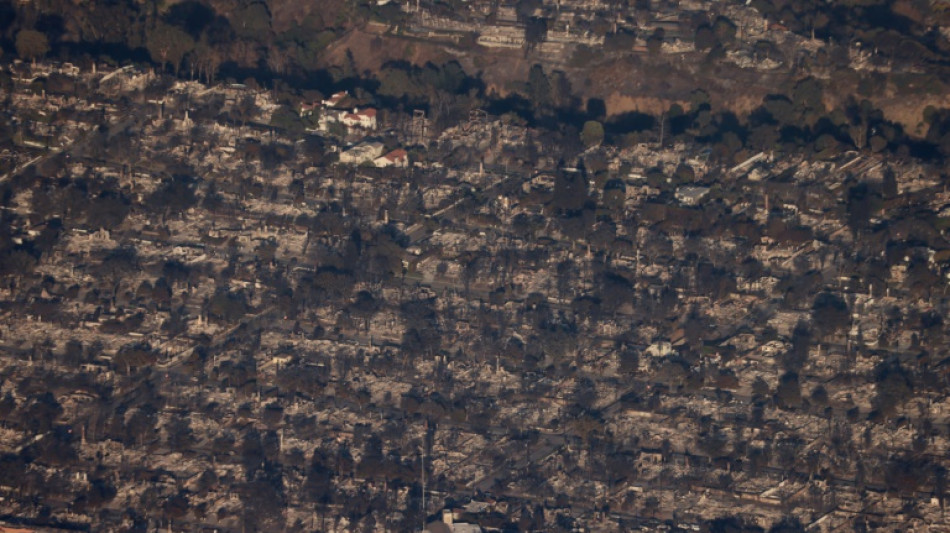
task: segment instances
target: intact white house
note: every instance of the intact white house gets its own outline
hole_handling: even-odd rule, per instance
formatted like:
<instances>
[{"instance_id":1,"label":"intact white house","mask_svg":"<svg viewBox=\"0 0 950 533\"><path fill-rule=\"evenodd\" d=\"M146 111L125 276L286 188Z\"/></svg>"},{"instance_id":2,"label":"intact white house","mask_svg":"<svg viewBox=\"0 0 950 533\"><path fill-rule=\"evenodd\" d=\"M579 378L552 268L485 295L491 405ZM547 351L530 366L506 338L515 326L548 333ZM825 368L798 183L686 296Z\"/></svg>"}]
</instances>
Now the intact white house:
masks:
<instances>
[{"instance_id":1,"label":"intact white house","mask_svg":"<svg viewBox=\"0 0 950 533\"><path fill-rule=\"evenodd\" d=\"M381 156L374 160L375 166L380 168L387 167L397 167L404 168L408 166L408 153L402 148L393 150L386 154Z\"/></svg>"},{"instance_id":2,"label":"intact white house","mask_svg":"<svg viewBox=\"0 0 950 533\"><path fill-rule=\"evenodd\" d=\"M361 109L357 107L344 108L345 105L353 105L352 99L347 91L340 91L318 102L304 102L299 107L299 115L303 117L312 116L316 111L321 110L317 128L322 131L327 131L332 123L342 123L347 129L350 134L357 130L372 131L377 128L377 109L370 107Z\"/></svg>"},{"instance_id":3,"label":"intact white house","mask_svg":"<svg viewBox=\"0 0 950 533\"><path fill-rule=\"evenodd\" d=\"M332 94L329 98L322 100L322 106L326 108L336 108L340 106L349 96L348 91L343 91Z\"/></svg>"},{"instance_id":4,"label":"intact white house","mask_svg":"<svg viewBox=\"0 0 950 533\"><path fill-rule=\"evenodd\" d=\"M340 121L349 128L358 128L366 130L375 130L377 123L377 110L373 108L366 108L361 110L354 108L352 113L347 113L343 115Z\"/></svg>"}]
</instances>

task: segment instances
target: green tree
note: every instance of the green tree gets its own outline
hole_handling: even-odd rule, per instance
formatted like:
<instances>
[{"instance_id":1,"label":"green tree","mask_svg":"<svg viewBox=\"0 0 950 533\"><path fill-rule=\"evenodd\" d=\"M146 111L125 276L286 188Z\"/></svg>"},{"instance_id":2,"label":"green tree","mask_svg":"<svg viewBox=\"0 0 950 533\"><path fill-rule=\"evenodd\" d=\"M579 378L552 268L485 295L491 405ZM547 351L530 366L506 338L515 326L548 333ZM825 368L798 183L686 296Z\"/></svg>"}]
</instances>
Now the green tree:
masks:
<instances>
[{"instance_id":1,"label":"green tree","mask_svg":"<svg viewBox=\"0 0 950 533\"><path fill-rule=\"evenodd\" d=\"M732 43L735 39L737 33L735 24L729 19L723 16L718 16L713 25L713 30L718 41L722 43Z\"/></svg>"},{"instance_id":2,"label":"green tree","mask_svg":"<svg viewBox=\"0 0 950 533\"><path fill-rule=\"evenodd\" d=\"M623 208L626 197L626 186L622 180L618 179L611 179L605 183L603 191L603 206L612 211L619 211Z\"/></svg>"},{"instance_id":3,"label":"green tree","mask_svg":"<svg viewBox=\"0 0 950 533\"><path fill-rule=\"evenodd\" d=\"M647 44L648 52L652 57L660 54L665 35L665 30L662 28L656 28L652 34L647 39Z\"/></svg>"},{"instance_id":4,"label":"green tree","mask_svg":"<svg viewBox=\"0 0 950 533\"><path fill-rule=\"evenodd\" d=\"M895 172L891 167L887 167L884 171L882 186L882 193L884 198L888 199L892 199L898 196L899 190Z\"/></svg>"},{"instance_id":5,"label":"green tree","mask_svg":"<svg viewBox=\"0 0 950 533\"><path fill-rule=\"evenodd\" d=\"M410 99L414 99L422 95L423 89L419 87L414 78L407 69L396 66L389 68L384 68L377 77L380 83L377 94L386 97L396 98L397 99L405 97Z\"/></svg>"},{"instance_id":6,"label":"green tree","mask_svg":"<svg viewBox=\"0 0 950 533\"><path fill-rule=\"evenodd\" d=\"M633 348L628 347L619 352L619 371L625 375L635 375L639 370L640 360L639 351Z\"/></svg>"},{"instance_id":7,"label":"green tree","mask_svg":"<svg viewBox=\"0 0 950 533\"><path fill-rule=\"evenodd\" d=\"M540 17L530 17L525 24L525 43L530 49L544 41L546 37L548 29L547 20Z\"/></svg>"},{"instance_id":8,"label":"green tree","mask_svg":"<svg viewBox=\"0 0 950 533\"><path fill-rule=\"evenodd\" d=\"M535 11L543 6L542 0L519 0L516 4L516 14L519 20L526 20L534 15Z\"/></svg>"},{"instance_id":9,"label":"green tree","mask_svg":"<svg viewBox=\"0 0 950 533\"><path fill-rule=\"evenodd\" d=\"M603 126L600 122L591 120L586 122L583 127L582 131L580 135L582 143L588 148L599 145L603 142L605 133Z\"/></svg>"},{"instance_id":10,"label":"green tree","mask_svg":"<svg viewBox=\"0 0 950 533\"><path fill-rule=\"evenodd\" d=\"M851 316L847 303L837 294L829 292L822 292L815 297L814 303L812 309L812 318L817 330L820 335L825 336L845 328L849 323Z\"/></svg>"},{"instance_id":11,"label":"green tree","mask_svg":"<svg viewBox=\"0 0 950 533\"><path fill-rule=\"evenodd\" d=\"M862 182L850 188L848 192L847 201L847 223L849 227L855 235L859 232L868 228L870 224L870 219L876 209L876 194L867 183Z\"/></svg>"},{"instance_id":12,"label":"green tree","mask_svg":"<svg viewBox=\"0 0 950 533\"><path fill-rule=\"evenodd\" d=\"M146 45L150 55L154 61L161 63L163 69L172 64L176 76L184 56L195 48L195 44L190 35L178 28L162 23L157 23L146 35Z\"/></svg>"},{"instance_id":13,"label":"green tree","mask_svg":"<svg viewBox=\"0 0 950 533\"><path fill-rule=\"evenodd\" d=\"M292 133L303 133L305 125L300 116L289 107L285 105L276 109L271 115L270 125L282 128Z\"/></svg>"},{"instance_id":14,"label":"green tree","mask_svg":"<svg viewBox=\"0 0 950 533\"><path fill-rule=\"evenodd\" d=\"M245 8L237 10L231 19L231 24L235 31L239 36L259 41L267 37L271 28L271 15L265 2L256 2L254 3L249 3Z\"/></svg>"},{"instance_id":15,"label":"green tree","mask_svg":"<svg viewBox=\"0 0 950 533\"><path fill-rule=\"evenodd\" d=\"M793 409L800 407L802 401L800 384L798 375L793 372L789 372L781 376L776 392L776 398L778 405L784 408Z\"/></svg>"},{"instance_id":16,"label":"green tree","mask_svg":"<svg viewBox=\"0 0 950 533\"><path fill-rule=\"evenodd\" d=\"M695 45L698 50L706 50L710 49L717 44L716 35L712 28L708 25L704 24L698 27L695 33Z\"/></svg>"},{"instance_id":17,"label":"green tree","mask_svg":"<svg viewBox=\"0 0 950 533\"><path fill-rule=\"evenodd\" d=\"M545 73L543 68L540 64L536 64L529 70L528 87L529 97L536 109L544 109L550 107L552 103L551 85L547 75Z\"/></svg>"},{"instance_id":18,"label":"green tree","mask_svg":"<svg viewBox=\"0 0 950 533\"><path fill-rule=\"evenodd\" d=\"M46 35L41 32L33 30L22 30L16 34L15 46L18 55L22 58L33 61L44 56L50 49L49 43Z\"/></svg>"},{"instance_id":19,"label":"green tree","mask_svg":"<svg viewBox=\"0 0 950 533\"><path fill-rule=\"evenodd\" d=\"M199 78L203 76L208 84L212 84L218 68L221 62L221 57L219 52L204 40L197 43L189 59L197 67Z\"/></svg>"},{"instance_id":20,"label":"green tree","mask_svg":"<svg viewBox=\"0 0 950 533\"><path fill-rule=\"evenodd\" d=\"M710 106L710 97L708 92L702 89L695 89L690 95L690 106L689 108L691 112L696 112L704 108L708 109Z\"/></svg>"},{"instance_id":21,"label":"green tree","mask_svg":"<svg viewBox=\"0 0 950 533\"><path fill-rule=\"evenodd\" d=\"M575 212L581 210L584 206L588 198L586 177L584 172L579 169L559 168L555 177L553 199L553 206L558 210L562 212Z\"/></svg>"},{"instance_id":22,"label":"green tree","mask_svg":"<svg viewBox=\"0 0 950 533\"><path fill-rule=\"evenodd\" d=\"M551 75L550 81L551 83L551 99L556 107L571 107L573 104L574 93L571 87L571 81L567 79L567 75L561 70L555 70Z\"/></svg>"},{"instance_id":23,"label":"green tree","mask_svg":"<svg viewBox=\"0 0 950 533\"><path fill-rule=\"evenodd\" d=\"M625 29L620 29L619 31L605 35L604 47L607 51L618 52L626 52L632 50L636 43L636 33Z\"/></svg>"},{"instance_id":24,"label":"green tree","mask_svg":"<svg viewBox=\"0 0 950 533\"><path fill-rule=\"evenodd\" d=\"M792 101L797 108L803 113L811 111L821 114L825 113L825 107L823 101L823 88L820 81L812 77L808 77L796 83L792 90Z\"/></svg>"}]
</instances>

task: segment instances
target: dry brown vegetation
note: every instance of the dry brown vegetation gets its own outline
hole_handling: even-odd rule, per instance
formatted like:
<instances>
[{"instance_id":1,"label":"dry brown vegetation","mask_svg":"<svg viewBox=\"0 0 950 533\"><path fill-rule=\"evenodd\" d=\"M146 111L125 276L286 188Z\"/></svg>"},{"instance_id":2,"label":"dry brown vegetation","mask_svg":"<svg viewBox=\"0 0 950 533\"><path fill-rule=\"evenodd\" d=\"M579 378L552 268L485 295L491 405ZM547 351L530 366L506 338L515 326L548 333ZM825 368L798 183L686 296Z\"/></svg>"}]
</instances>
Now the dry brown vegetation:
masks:
<instances>
[{"instance_id":1,"label":"dry brown vegetation","mask_svg":"<svg viewBox=\"0 0 950 533\"><path fill-rule=\"evenodd\" d=\"M342 64L349 49L360 71L375 71L388 61L400 60L419 65L457 60L470 73L480 73L488 91L501 96L508 95L512 84L524 81L532 64L541 63L547 71L562 70L567 73L574 90L582 99L597 98L604 100L609 116L634 111L657 115L675 103L686 105L691 92L699 88L707 91L714 107L743 115L759 107L765 95L779 92L802 76L797 74L752 72L726 65L704 70L689 61L681 64L630 57L606 61L593 67L575 68L559 62L545 61L519 50L478 48L477 57L439 43L429 42L388 34L376 28L352 29L328 50L325 59L328 65ZM928 106L950 107L950 95L925 93L922 89L909 97L905 89L898 94L892 83L883 94L870 97L872 103L883 111L887 119L900 123L910 135L920 136L926 133L922 125L923 110ZM829 85L825 95L825 102L829 109L842 106L852 97L858 99L856 78L838 76L832 80L825 80Z\"/></svg>"}]
</instances>

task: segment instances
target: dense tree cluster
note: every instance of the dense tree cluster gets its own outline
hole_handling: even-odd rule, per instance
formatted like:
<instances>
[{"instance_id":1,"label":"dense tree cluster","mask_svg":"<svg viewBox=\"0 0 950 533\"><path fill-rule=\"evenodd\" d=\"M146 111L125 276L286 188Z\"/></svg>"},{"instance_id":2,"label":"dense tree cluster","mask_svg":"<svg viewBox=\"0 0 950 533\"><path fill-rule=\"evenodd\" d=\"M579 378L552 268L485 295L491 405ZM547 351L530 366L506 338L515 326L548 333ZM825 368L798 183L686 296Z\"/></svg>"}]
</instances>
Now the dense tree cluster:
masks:
<instances>
[{"instance_id":1,"label":"dense tree cluster","mask_svg":"<svg viewBox=\"0 0 950 533\"><path fill-rule=\"evenodd\" d=\"M92 11L64 4L61 11L18 4L7 8L15 14L6 32L16 35L16 53L29 60L51 53L69 57L77 46L99 57L115 52L118 59L150 60L161 68L211 80L224 71L235 77L251 75L266 83L286 78L298 87L308 86L328 93L339 88L361 88L363 96L395 111L410 106L427 108L434 123L442 127L459 121L473 106L516 113L527 121L563 131L568 136L579 135L581 146L598 145L602 138L596 123L605 121L596 102L583 102L562 71L547 72L540 64L531 68L527 81L503 99L485 92L486 83L475 75L464 72L457 62L419 67L396 61L367 76L356 71L350 52L341 66L329 68L318 60L325 46L350 24L380 16L399 16L376 13L369 7L337 1L288 23L282 20L277 31L274 11L281 7L263 2L213 6L197 0L189 0L164 9L152 4L117 3ZM851 147L923 156L946 155L943 112L935 109L926 116L929 131L924 139L913 139L865 100L855 99L836 109L825 109L823 82L807 77L782 91L765 97L761 106L745 117L714 109L698 98L687 110L676 106L660 116L630 113L612 117L603 125L605 141L618 145L659 137L713 143L716 155L728 160L744 150L813 150L821 156ZM822 3L794 3L783 6L763 1L758 7L766 17L779 19L794 31L815 31L818 36L833 37L845 44L860 40L898 58L908 55L914 61L936 61L942 56L945 40L929 39L924 23L928 11L910 13L885 4L829 7ZM696 43L699 49L716 49L735 40L735 24L720 16L696 23ZM537 6L518 3L518 13L525 21L530 43L543 41L544 21ZM633 37L622 31L608 35L605 48L627 50ZM275 114L275 124L300 129L294 116ZM664 38L661 28L647 39L649 47L658 49Z\"/></svg>"}]
</instances>

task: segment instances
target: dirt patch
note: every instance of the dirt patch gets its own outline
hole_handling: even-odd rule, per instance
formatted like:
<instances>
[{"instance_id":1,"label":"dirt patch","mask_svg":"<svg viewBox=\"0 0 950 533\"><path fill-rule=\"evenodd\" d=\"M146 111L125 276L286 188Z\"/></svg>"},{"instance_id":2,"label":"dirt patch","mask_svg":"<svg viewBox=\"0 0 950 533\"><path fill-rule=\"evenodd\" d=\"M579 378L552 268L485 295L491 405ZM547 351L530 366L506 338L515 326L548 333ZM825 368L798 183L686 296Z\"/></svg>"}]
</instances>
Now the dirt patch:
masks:
<instances>
[{"instance_id":1,"label":"dirt patch","mask_svg":"<svg viewBox=\"0 0 950 533\"><path fill-rule=\"evenodd\" d=\"M605 100L608 115L616 115L628 112L639 112L657 116L667 111L675 102L683 106L688 106L687 102L651 97L625 95L618 92L612 92Z\"/></svg>"},{"instance_id":2,"label":"dirt patch","mask_svg":"<svg viewBox=\"0 0 950 533\"><path fill-rule=\"evenodd\" d=\"M627 95L617 92L613 92L604 99L606 104L608 115L615 115L627 112L639 112L657 116L669 110L673 104L678 104L685 110L689 110L690 104L688 100L656 97ZM751 95L745 97L735 98L720 102L713 102L714 109L725 109L740 115L748 113L761 105L761 95Z\"/></svg>"},{"instance_id":3,"label":"dirt patch","mask_svg":"<svg viewBox=\"0 0 950 533\"><path fill-rule=\"evenodd\" d=\"M701 72L687 64L660 63L633 57L626 57L588 69L571 69L569 73L575 91L587 98L600 98L604 100L610 115L633 111L657 115L668 110L673 103L677 103L687 110L692 94L700 88L708 92L713 110L728 110L740 115L748 113L761 105L762 98L770 92L770 87L782 81L770 76L753 77L745 73L724 69L720 72Z\"/></svg>"},{"instance_id":4,"label":"dirt patch","mask_svg":"<svg viewBox=\"0 0 950 533\"><path fill-rule=\"evenodd\" d=\"M376 72L386 63L392 61L406 61L414 65L422 66L429 62L439 64L452 60L453 56L446 52L440 44L386 34L387 27L371 25L364 28L354 28L329 46L324 54L323 63L328 66L345 64L347 49L351 52L356 68L360 71Z\"/></svg>"},{"instance_id":5,"label":"dirt patch","mask_svg":"<svg viewBox=\"0 0 950 533\"><path fill-rule=\"evenodd\" d=\"M701 88L709 92L713 110L728 110L742 117L758 108L767 94L780 91L781 86L789 82L780 75L756 73L722 68L712 72L697 72L684 65L656 65L634 58L623 58L593 67L581 69L558 65L545 64L545 71L564 70L568 75L574 92L584 99L599 98L604 100L608 115L637 112L658 116L676 103L688 110L691 91ZM344 64L348 49L359 71L377 72L388 61L405 61L421 67L428 62L440 64L457 59L471 75L480 74L486 85L486 92L503 98L511 92L512 82L526 81L531 66L540 61L536 58L526 57L521 50L478 50L471 53L455 51L445 45L387 33L388 28L378 24L352 29L326 49L323 61L326 66ZM950 95L928 95L898 98L891 95L872 99L872 103L883 111L887 119L901 124L909 135L922 136L927 132L921 121L926 106L950 107ZM839 79L825 92L825 103L829 110L844 105L847 95L853 94L855 85L851 79Z\"/></svg>"},{"instance_id":6,"label":"dirt patch","mask_svg":"<svg viewBox=\"0 0 950 533\"><path fill-rule=\"evenodd\" d=\"M307 18L312 16L319 25L316 27L334 27L345 21L350 10L346 0L268 0L267 5L270 12L272 29L277 33L288 31L296 25L302 25Z\"/></svg>"},{"instance_id":7,"label":"dirt patch","mask_svg":"<svg viewBox=\"0 0 950 533\"><path fill-rule=\"evenodd\" d=\"M499 96L504 96L509 93L512 82L523 82L527 80L530 68L533 63L522 59L510 57L496 56L491 63L482 70L482 76L486 83L486 87L496 91Z\"/></svg>"},{"instance_id":8,"label":"dirt patch","mask_svg":"<svg viewBox=\"0 0 950 533\"><path fill-rule=\"evenodd\" d=\"M913 136L922 137L927 134L927 127L923 122L923 111L932 104L935 108L945 108L950 107L950 95L939 96L931 95L927 97L897 98L874 102L875 106L881 109L887 119L900 124L904 127L905 132Z\"/></svg>"},{"instance_id":9,"label":"dirt patch","mask_svg":"<svg viewBox=\"0 0 950 533\"><path fill-rule=\"evenodd\" d=\"M923 113L926 108L931 105L937 108L945 108L950 107L950 94L937 94L922 92L907 92L899 94L896 88L890 83L884 95L867 97L857 94L857 83L852 79L845 79L840 76L836 83L831 84L826 88L824 102L827 109L844 108L852 97L857 102L867 98L875 108L880 109L887 120L900 124L904 129L905 133L914 137L924 137L927 132L927 127L923 122Z\"/></svg>"}]
</instances>

